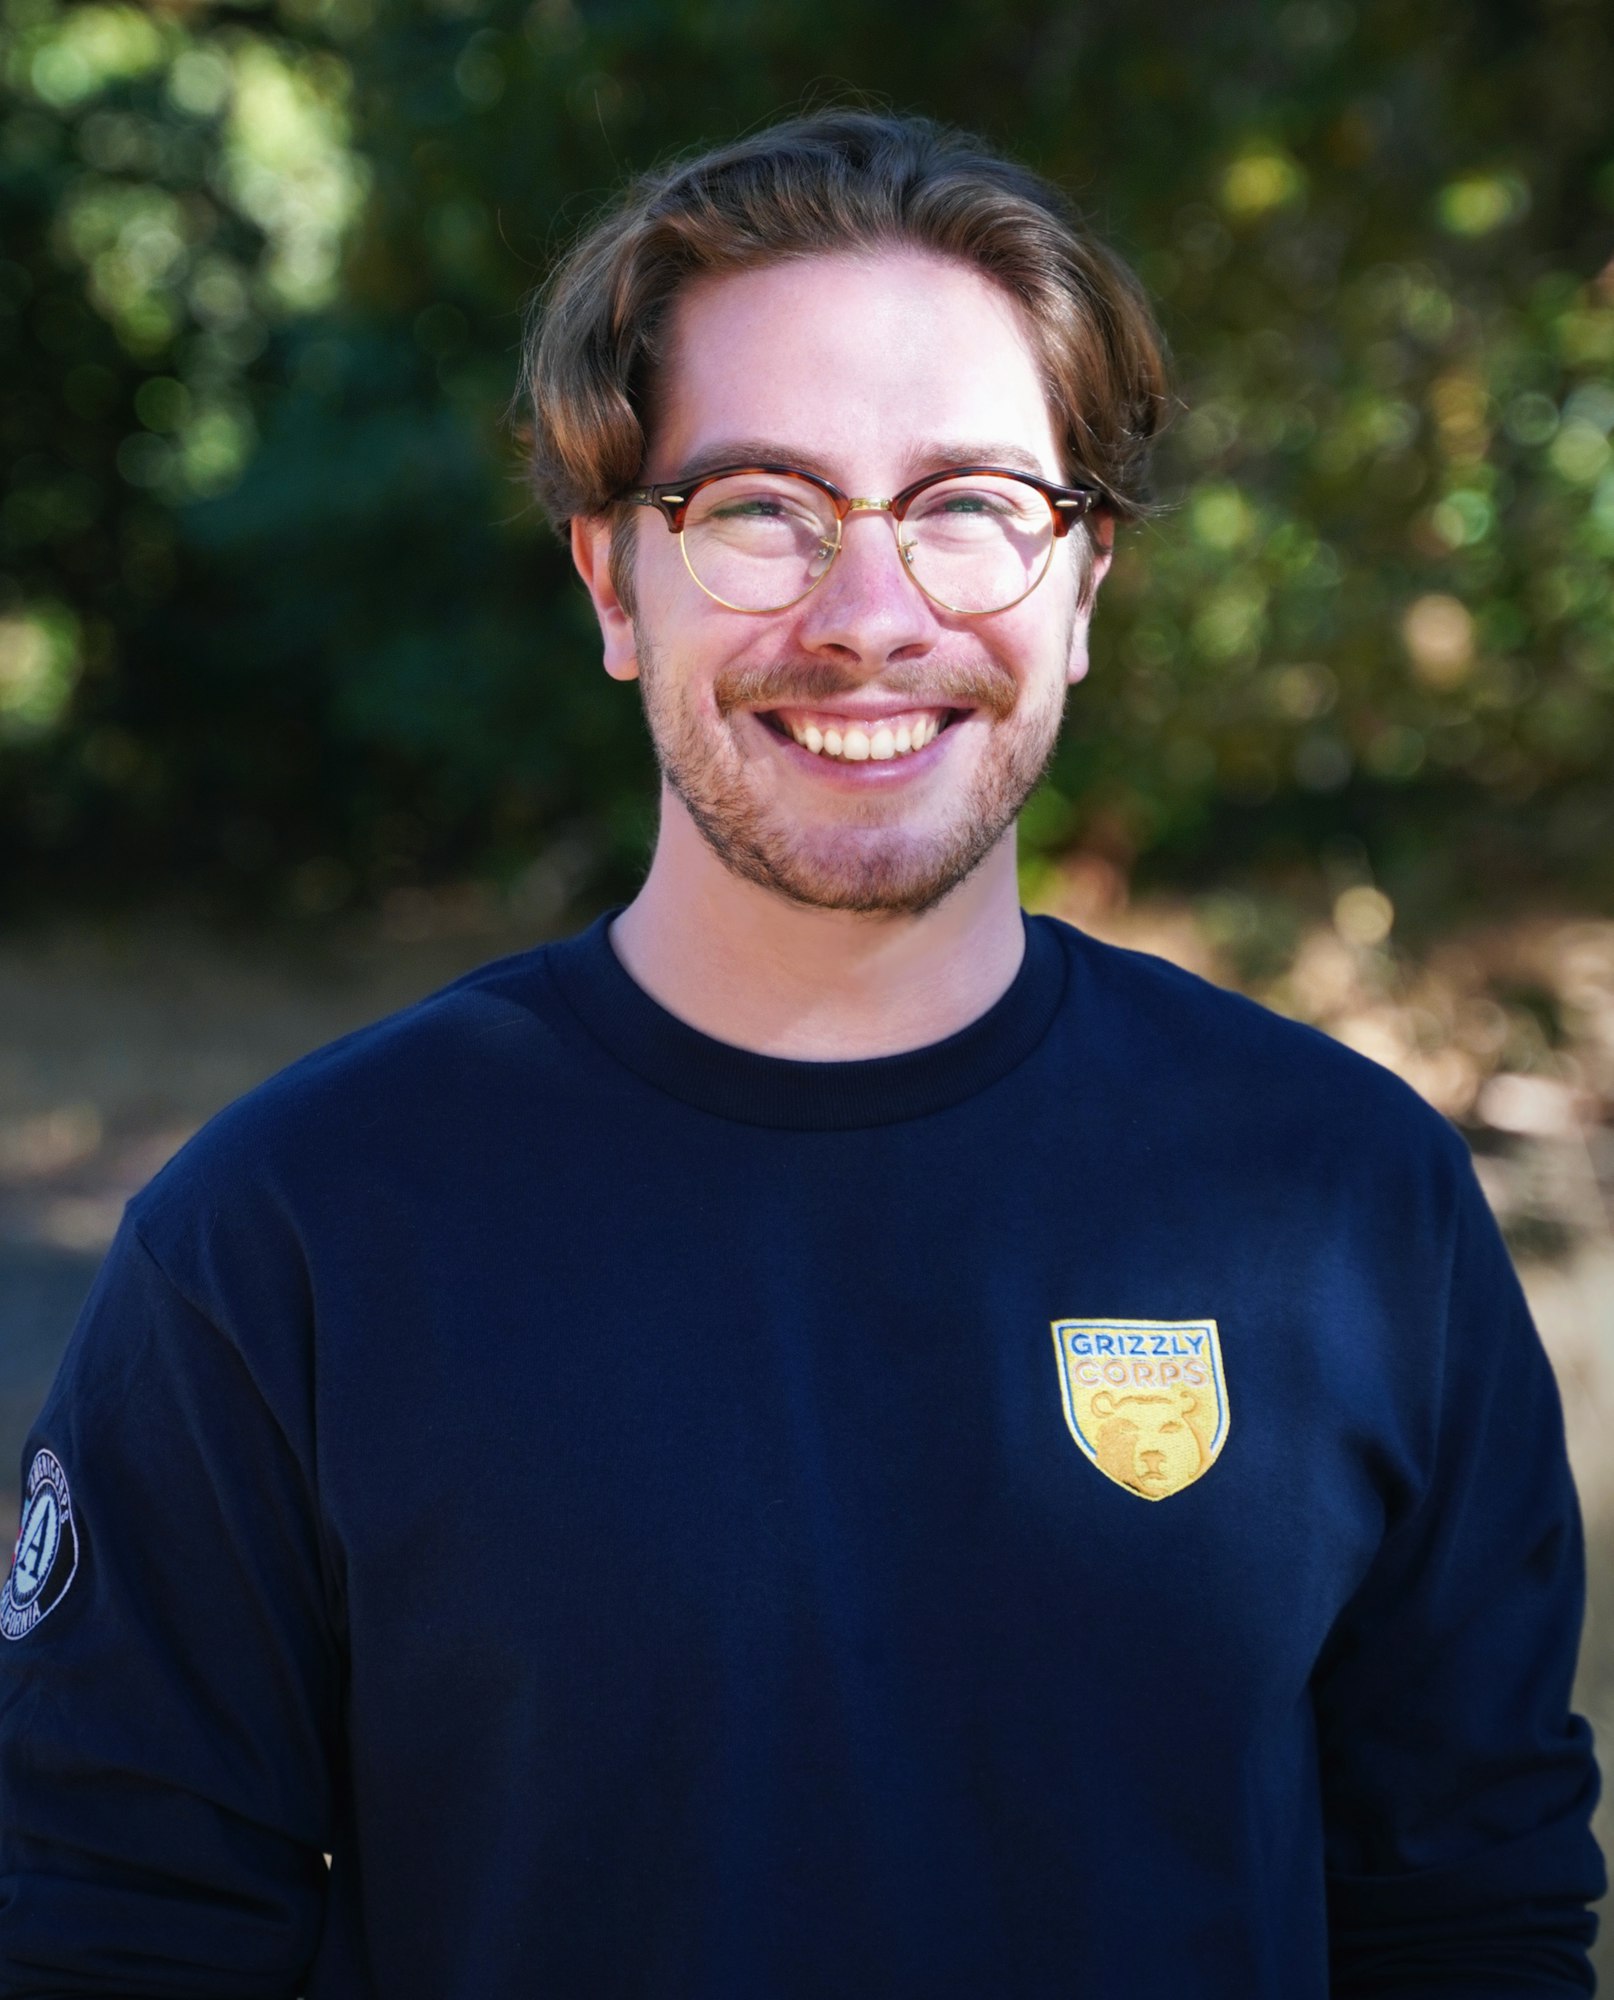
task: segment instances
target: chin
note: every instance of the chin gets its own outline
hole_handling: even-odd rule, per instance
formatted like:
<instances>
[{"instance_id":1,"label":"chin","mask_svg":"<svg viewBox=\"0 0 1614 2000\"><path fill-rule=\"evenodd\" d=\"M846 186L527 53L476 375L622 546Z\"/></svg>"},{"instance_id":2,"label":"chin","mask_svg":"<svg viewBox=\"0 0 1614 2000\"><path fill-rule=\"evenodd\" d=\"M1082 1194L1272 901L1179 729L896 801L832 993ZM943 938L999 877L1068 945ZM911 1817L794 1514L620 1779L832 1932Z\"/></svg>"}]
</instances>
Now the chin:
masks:
<instances>
[{"instance_id":1,"label":"chin","mask_svg":"<svg viewBox=\"0 0 1614 2000\"><path fill-rule=\"evenodd\" d=\"M816 843L800 838L768 839L765 830L710 826L692 807L692 815L718 858L733 872L803 908L876 916L921 915L936 907L979 865L1001 832L988 841L966 838L951 843L905 837L849 838L845 829Z\"/></svg>"}]
</instances>

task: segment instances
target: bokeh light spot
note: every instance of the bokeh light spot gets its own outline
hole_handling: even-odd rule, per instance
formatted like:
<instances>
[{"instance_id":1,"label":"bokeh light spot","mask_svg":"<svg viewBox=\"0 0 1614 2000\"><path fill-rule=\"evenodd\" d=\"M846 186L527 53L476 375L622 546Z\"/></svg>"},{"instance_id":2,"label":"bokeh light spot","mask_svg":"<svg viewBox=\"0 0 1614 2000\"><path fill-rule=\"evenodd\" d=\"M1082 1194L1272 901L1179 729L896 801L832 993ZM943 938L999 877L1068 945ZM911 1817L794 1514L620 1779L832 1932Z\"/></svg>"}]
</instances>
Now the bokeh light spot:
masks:
<instances>
[{"instance_id":1,"label":"bokeh light spot","mask_svg":"<svg viewBox=\"0 0 1614 2000\"><path fill-rule=\"evenodd\" d=\"M1450 233L1466 237L1482 236L1522 216L1529 206L1528 188L1515 174L1472 174L1454 180L1441 190L1436 205L1439 222Z\"/></svg>"},{"instance_id":2,"label":"bokeh light spot","mask_svg":"<svg viewBox=\"0 0 1614 2000\"><path fill-rule=\"evenodd\" d=\"M1293 206L1303 199L1306 183L1304 172L1290 156L1274 147L1249 150L1230 163L1224 173L1221 192L1224 207L1238 219L1258 219L1274 211Z\"/></svg>"},{"instance_id":3,"label":"bokeh light spot","mask_svg":"<svg viewBox=\"0 0 1614 2000\"><path fill-rule=\"evenodd\" d=\"M1416 676L1423 684L1441 692L1460 687L1471 671L1475 654L1474 620L1465 606L1455 597L1442 593L1430 593L1416 599L1403 615L1401 633Z\"/></svg>"},{"instance_id":4,"label":"bokeh light spot","mask_svg":"<svg viewBox=\"0 0 1614 2000\"><path fill-rule=\"evenodd\" d=\"M64 605L43 604L0 618L0 740L19 740L45 735L61 721L82 668L78 620Z\"/></svg>"},{"instance_id":5,"label":"bokeh light spot","mask_svg":"<svg viewBox=\"0 0 1614 2000\"><path fill-rule=\"evenodd\" d=\"M1336 899L1333 908L1333 922L1338 935L1347 943L1367 948L1379 947L1389 938L1396 914L1390 898L1379 889L1370 885L1358 884L1344 890Z\"/></svg>"}]
</instances>

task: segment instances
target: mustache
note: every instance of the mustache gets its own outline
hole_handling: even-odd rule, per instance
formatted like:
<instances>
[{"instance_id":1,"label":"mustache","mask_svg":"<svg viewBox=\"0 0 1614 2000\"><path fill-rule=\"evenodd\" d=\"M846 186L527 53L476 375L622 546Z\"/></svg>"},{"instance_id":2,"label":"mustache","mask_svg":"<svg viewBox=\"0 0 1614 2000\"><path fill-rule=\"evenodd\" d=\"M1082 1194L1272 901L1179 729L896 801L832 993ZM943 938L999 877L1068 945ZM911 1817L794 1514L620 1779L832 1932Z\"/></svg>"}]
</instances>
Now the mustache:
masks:
<instances>
[{"instance_id":1,"label":"mustache","mask_svg":"<svg viewBox=\"0 0 1614 2000\"><path fill-rule=\"evenodd\" d=\"M862 692L875 685L884 694L900 697L916 708L974 708L1002 721L1013 710L1019 689L1010 671L985 660L947 667L893 665L875 678L826 662L792 662L744 667L717 676L712 694L721 717L741 708L830 707L838 696Z\"/></svg>"}]
</instances>

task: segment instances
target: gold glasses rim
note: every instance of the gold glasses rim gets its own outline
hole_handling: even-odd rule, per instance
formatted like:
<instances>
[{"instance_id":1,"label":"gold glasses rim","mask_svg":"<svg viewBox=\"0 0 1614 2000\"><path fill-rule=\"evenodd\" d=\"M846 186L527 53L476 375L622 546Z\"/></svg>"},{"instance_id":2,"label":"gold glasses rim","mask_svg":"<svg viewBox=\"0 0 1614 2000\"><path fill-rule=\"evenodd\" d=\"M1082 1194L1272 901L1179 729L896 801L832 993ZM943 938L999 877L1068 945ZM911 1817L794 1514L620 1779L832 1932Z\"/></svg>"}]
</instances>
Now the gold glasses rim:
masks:
<instances>
[{"instance_id":1,"label":"gold glasses rim","mask_svg":"<svg viewBox=\"0 0 1614 2000\"><path fill-rule=\"evenodd\" d=\"M1104 490L1088 484L1062 485L1018 468L976 462L947 467L928 474L886 499L851 495L821 475L788 463L758 461L715 467L684 480L673 480L629 489L617 496L619 504L655 507L679 541L683 563L694 584L715 603L743 615L773 616L800 603L824 581L843 545L843 522L852 511L889 513L898 532L898 549L910 580L926 599L956 616L993 617L1022 603L1049 573L1055 544L1104 502ZM699 489L716 481L750 472L798 478L824 494L836 509L835 539L822 570L795 598L767 607L739 605L719 596L694 570L685 538L687 511ZM951 604L926 587L913 569L912 545L902 540L900 528L909 506L925 490L954 478L984 475L1012 479L1037 491L1048 504L1054 532L1038 573L1020 594L1003 604L978 611Z\"/></svg>"}]
</instances>

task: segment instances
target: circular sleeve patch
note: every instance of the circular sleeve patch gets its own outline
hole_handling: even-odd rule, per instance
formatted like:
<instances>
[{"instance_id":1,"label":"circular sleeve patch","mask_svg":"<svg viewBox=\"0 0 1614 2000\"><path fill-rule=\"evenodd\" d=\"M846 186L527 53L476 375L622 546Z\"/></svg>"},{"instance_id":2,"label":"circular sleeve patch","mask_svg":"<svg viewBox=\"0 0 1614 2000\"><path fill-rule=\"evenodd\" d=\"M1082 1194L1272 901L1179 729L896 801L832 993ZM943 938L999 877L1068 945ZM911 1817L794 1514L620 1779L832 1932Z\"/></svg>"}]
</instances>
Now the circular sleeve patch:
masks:
<instances>
[{"instance_id":1,"label":"circular sleeve patch","mask_svg":"<svg viewBox=\"0 0 1614 2000\"><path fill-rule=\"evenodd\" d=\"M22 1503L21 1525L9 1575L0 1593L0 1635L12 1641L23 1639L59 1603L73 1581L78 1565L78 1540L67 1476L57 1457L48 1450L39 1450L31 1464Z\"/></svg>"}]
</instances>

